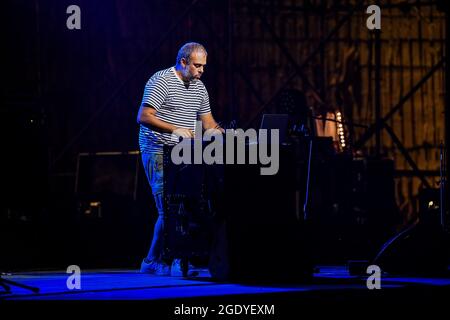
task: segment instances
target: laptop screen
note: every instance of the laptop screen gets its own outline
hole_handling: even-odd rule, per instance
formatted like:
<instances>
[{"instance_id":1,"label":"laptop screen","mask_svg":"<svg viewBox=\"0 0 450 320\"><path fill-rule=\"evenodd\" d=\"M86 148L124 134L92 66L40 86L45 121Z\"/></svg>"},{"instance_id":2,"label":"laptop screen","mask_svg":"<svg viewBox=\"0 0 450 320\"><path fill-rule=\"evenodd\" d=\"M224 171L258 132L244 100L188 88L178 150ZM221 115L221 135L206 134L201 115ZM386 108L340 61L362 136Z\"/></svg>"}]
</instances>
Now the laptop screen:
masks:
<instances>
[{"instance_id":1,"label":"laptop screen","mask_svg":"<svg viewBox=\"0 0 450 320\"><path fill-rule=\"evenodd\" d=\"M270 130L273 129L278 129L279 131L280 144L286 142L287 131L288 123L288 114L263 114L262 120L260 125L260 129L266 129L268 130L269 138L270 136Z\"/></svg>"}]
</instances>

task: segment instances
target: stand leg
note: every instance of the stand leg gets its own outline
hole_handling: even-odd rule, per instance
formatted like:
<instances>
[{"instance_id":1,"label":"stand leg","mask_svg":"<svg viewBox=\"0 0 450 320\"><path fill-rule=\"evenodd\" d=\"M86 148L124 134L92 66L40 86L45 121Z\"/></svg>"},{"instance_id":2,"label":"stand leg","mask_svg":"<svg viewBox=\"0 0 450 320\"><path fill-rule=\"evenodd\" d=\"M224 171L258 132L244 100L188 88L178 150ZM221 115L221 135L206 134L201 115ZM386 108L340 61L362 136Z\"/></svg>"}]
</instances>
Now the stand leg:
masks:
<instances>
[{"instance_id":1,"label":"stand leg","mask_svg":"<svg viewBox=\"0 0 450 320\"><path fill-rule=\"evenodd\" d=\"M11 291L10 287L3 283L2 279L0 279L0 286L6 291L1 293L3 294L3 293L7 294L11 293Z\"/></svg>"},{"instance_id":2,"label":"stand leg","mask_svg":"<svg viewBox=\"0 0 450 320\"><path fill-rule=\"evenodd\" d=\"M26 285L22 284L9 280L5 279L0 276L0 286L2 286L6 291L6 293L11 293L11 290L9 286L8 285L14 286L29 290L35 293L39 293L39 288Z\"/></svg>"}]
</instances>

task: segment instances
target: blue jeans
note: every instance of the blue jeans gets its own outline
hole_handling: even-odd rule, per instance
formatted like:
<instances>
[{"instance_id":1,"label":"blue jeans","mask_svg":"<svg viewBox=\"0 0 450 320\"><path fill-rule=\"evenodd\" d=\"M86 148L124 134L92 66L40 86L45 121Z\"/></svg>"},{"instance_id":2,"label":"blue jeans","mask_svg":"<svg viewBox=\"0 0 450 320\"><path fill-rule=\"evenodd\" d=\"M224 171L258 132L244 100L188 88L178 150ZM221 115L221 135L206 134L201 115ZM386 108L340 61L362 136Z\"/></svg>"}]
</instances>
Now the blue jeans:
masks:
<instances>
[{"instance_id":1,"label":"blue jeans","mask_svg":"<svg viewBox=\"0 0 450 320\"><path fill-rule=\"evenodd\" d=\"M162 260L163 242L164 221L163 190L163 154L150 153L141 155L145 172L153 194L158 213L158 217L154 227L152 243L147 256L147 260Z\"/></svg>"}]
</instances>

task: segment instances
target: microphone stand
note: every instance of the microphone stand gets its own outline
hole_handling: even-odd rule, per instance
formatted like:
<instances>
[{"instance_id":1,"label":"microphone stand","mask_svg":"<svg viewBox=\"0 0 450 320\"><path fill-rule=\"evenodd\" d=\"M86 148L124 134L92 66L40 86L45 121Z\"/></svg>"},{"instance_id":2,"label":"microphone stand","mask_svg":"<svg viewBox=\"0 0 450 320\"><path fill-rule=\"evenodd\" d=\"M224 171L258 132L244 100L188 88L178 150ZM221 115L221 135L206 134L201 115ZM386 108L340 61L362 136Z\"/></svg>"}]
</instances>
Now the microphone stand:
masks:
<instances>
[{"instance_id":1,"label":"microphone stand","mask_svg":"<svg viewBox=\"0 0 450 320\"><path fill-rule=\"evenodd\" d=\"M309 217L310 212L309 211L309 197L311 169L312 150L313 144L313 139L312 135L308 132L306 132L304 137L309 137L309 147L307 165L307 176L306 185L305 198L303 206L303 219L306 221Z\"/></svg>"},{"instance_id":2,"label":"microphone stand","mask_svg":"<svg viewBox=\"0 0 450 320\"><path fill-rule=\"evenodd\" d=\"M315 131L315 125L314 121L310 121L309 125L312 129L307 128L307 123L303 123L299 126L298 124L294 125L294 132L301 133L303 137L309 139L308 149L307 166L306 173L306 177L305 196L303 206L303 220L305 221L309 219L310 215L310 192L311 170L312 157L313 145L313 139ZM308 120L312 120L314 117L312 113L314 111L310 107L307 116Z\"/></svg>"}]
</instances>

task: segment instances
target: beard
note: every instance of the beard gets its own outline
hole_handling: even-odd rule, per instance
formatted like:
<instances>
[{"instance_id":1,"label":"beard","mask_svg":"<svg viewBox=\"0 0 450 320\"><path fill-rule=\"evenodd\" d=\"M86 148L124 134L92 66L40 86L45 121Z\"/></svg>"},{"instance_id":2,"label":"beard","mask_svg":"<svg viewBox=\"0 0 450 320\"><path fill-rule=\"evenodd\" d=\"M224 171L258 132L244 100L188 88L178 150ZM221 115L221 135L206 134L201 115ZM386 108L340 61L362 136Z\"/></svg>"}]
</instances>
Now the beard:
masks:
<instances>
[{"instance_id":1,"label":"beard","mask_svg":"<svg viewBox=\"0 0 450 320\"><path fill-rule=\"evenodd\" d=\"M194 82L193 83L197 82L200 78L200 76L196 76L192 75L190 77L190 82Z\"/></svg>"}]
</instances>

